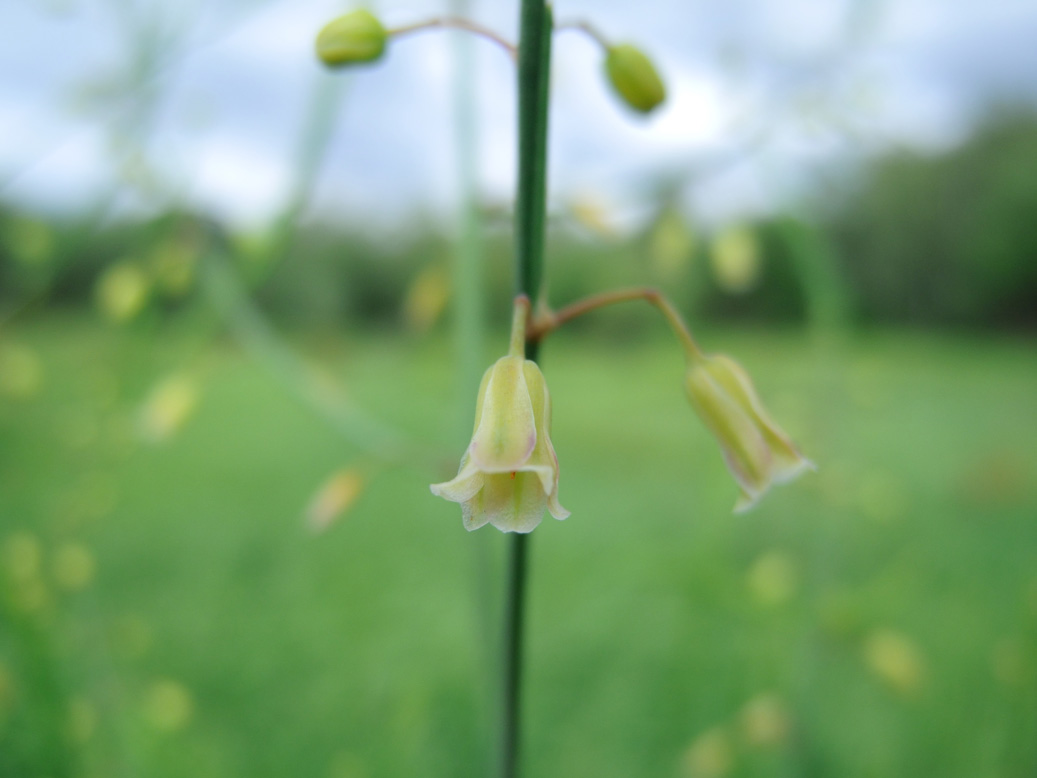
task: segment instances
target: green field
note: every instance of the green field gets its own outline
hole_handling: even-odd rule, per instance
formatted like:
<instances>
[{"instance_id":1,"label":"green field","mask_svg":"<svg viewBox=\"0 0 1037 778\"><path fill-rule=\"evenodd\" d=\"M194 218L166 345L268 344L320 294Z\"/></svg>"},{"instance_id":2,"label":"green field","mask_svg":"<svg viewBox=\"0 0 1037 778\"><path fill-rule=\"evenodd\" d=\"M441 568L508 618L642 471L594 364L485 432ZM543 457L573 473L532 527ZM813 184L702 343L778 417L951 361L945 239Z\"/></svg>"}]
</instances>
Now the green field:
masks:
<instances>
[{"instance_id":1,"label":"green field","mask_svg":"<svg viewBox=\"0 0 1037 778\"><path fill-rule=\"evenodd\" d=\"M667 342L619 345L565 336L546 344L543 363L555 405L554 440L561 462L560 500L573 514L564 524L549 519L533 534L524 759L527 777L833 776L839 778L1032 778L1037 772L1037 365L1032 341L888 333L817 345L799 335L719 331L702 338L709 349L732 352L748 367L769 407L821 469L772 493L749 515L731 515L737 489L681 391L681 354ZM493 528L465 533L457 506L431 497L427 484L450 476L467 441L473 397L456 398L448 342L384 336L325 337L300 344L308 360L339 381L350 400L441 449L444 465L379 468L354 508L322 535L308 531L301 517L313 494L332 471L362 459L357 449L229 340L200 339L189 328L156 336L51 316L18 331L43 366L40 385L0 399L0 549L3 565L0 623L0 773L4 778L127 777L343 778L488 776L492 762L494 641L503 538ZM176 435L156 445L136 432L140 404L157 379L185 369L199 382L198 408Z\"/></svg>"}]
</instances>

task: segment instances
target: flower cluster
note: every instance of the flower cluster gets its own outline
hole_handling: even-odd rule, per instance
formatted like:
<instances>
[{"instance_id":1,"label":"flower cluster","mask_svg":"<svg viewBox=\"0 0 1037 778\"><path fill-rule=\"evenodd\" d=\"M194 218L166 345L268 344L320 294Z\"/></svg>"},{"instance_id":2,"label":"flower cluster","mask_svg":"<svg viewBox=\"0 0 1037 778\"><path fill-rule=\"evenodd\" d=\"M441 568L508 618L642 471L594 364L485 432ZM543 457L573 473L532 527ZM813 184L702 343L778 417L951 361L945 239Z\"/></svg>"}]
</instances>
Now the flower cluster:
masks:
<instances>
[{"instance_id":1,"label":"flower cluster","mask_svg":"<svg viewBox=\"0 0 1037 778\"><path fill-rule=\"evenodd\" d=\"M523 358L529 303L524 297L516 301L510 352L485 371L478 394L474 432L455 479L430 486L432 493L462 505L464 527L471 531L488 523L505 532L531 532L541 521L546 510L559 520L570 514L558 501L559 466L550 437L551 403L544 376L535 362ZM689 359L684 384L689 402L720 445L726 463L742 491L734 511L747 511L776 483L787 482L815 465L803 456L765 411L745 370L733 360L723 355L706 356L699 350L681 322L680 329Z\"/></svg>"}]
</instances>

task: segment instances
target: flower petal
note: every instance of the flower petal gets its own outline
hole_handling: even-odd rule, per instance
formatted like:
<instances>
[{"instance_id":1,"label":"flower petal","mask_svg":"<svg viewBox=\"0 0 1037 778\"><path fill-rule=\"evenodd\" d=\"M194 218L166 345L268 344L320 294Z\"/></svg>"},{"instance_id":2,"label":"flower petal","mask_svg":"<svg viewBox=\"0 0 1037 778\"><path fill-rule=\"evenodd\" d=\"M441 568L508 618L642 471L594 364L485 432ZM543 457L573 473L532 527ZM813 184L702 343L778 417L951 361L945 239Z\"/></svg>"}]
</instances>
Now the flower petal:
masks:
<instances>
[{"instance_id":1,"label":"flower petal","mask_svg":"<svg viewBox=\"0 0 1037 778\"><path fill-rule=\"evenodd\" d=\"M467 451L462 458L458 474L452 481L429 485L433 494L453 502L466 503L483 487L484 475L471 461Z\"/></svg>"},{"instance_id":2,"label":"flower petal","mask_svg":"<svg viewBox=\"0 0 1037 778\"><path fill-rule=\"evenodd\" d=\"M510 473L520 469L534 450L536 443L535 420L523 370L523 357L509 357L500 358L493 367L484 391L480 419L469 449L473 461L479 469L486 473Z\"/></svg>"},{"instance_id":3,"label":"flower petal","mask_svg":"<svg viewBox=\"0 0 1037 778\"><path fill-rule=\"evenodd\" d=\"M546 506L546 496L542 490L539 478L534 474L518 472L513 478L510 473L486 475L484 488L466 505L482 524L488 522L504 532L530 532L541 522Z\"/></svg>"},{"instance_id":4,"label":"flower petal","mask_svg":"<svg viewBox=\"0 0 1037 778\"><path fill-rule=\"evenodd\" d=\"M712 376L731 397L753 420L771 452L772 462L770 477L777 483L786 482L795 478L805 470L816 469L815 465L801 454L784 431L772 420L766 411L746 371L734 360L724 355L715 355L709 359L707 368Z\"/></svg>"},{"instance_id":5,"label":"flower petal","mask_svg":"<svg viewBox=\"0 0 1037 778\"><path fill-rule=\"evenodd\" d=\"M733 399L699 361L689 367L686 376L685 386L689 400L704 423L720 444L727 465L741 488L755 500L769 485L772 462L769 448L762 434L748 413Z\"/></svg>"}]
</instances>

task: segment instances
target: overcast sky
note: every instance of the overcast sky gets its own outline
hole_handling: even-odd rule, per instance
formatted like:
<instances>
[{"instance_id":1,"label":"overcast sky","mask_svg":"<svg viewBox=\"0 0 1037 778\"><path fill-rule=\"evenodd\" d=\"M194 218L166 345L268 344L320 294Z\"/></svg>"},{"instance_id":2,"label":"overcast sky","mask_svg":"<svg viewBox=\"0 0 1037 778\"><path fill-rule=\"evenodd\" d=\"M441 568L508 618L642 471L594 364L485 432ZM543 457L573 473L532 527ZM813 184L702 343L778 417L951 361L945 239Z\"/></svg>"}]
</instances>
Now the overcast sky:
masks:
<instances>
[{"instance_id":1,"label":"overcast sky","mask_svg":"<svg viewBox=\"0 0 1037 778\"><path fill-rule=\"evenodd\" d=\"M177 197L240 225L258 225L283 205L293 182L300 135L313 97L337 85L334 135L317 182L314 211L348 220L391 220L414 209L449 214L457 190L451 90L453 33L425 33L394 41L388 57L375 67L330 75L315 62L312 40L322 24L352 6L328 0L2 0L0 16L0 198L35 208L74 210L88 205L118 180L115 161L135 146L127 138L146 138L147 166L159 175L152 186L126 188L126 206L157 206ZM1007 102L1037 103L1037 3L1032 0L728 0L557 0L557 20L589 18L611 39L636 42L656 59L671 93L665 107L647 119L633 116L612 98L601 76L602 53L589 39L569 31L556 38L550 170L553 204L590 199L623 213L645 195L645 182L661 172L687 181L686 203L706 219L721 220L769 210L808 190L815 174L897 144L936 150L958 143L995 105ZM480 192L491 201L507 203L514 184L514 68L501 50L480 40L475 46ZM370 5L391 27L449 11L449 0L385 0ZM515 39L517 2L473 0L473 18ZM158 56L154 78L142 92L153 99L151 114L140 112L142 90L132 73Z\"/></svg>"}]
</instances>

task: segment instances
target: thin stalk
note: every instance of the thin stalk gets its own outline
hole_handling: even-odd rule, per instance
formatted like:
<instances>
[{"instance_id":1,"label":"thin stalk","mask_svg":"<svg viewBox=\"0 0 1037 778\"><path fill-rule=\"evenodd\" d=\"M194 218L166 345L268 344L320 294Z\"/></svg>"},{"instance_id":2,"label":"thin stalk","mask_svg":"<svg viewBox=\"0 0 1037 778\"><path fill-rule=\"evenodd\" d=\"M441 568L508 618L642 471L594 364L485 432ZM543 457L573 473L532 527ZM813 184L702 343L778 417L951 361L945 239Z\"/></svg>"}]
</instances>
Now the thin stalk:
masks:
<instances>
[{"instance_id":1,"label":"thin stalk","mask_svg":"<svg viewBox=\"0 0 1037 778\"><path fill-rule=\"evenodd\" d=\"M456 35L451 42L452 65L453 145L459 185L457 237L452 266L456 386L453 428L464 434L470 422L471 402L476 393L483 370L483 350L484 239L478 187L478 165L480 149L480 136L477 114L475 41L471 35ZM497 730L496 647L497 613L503 596L493 585L496 580L491 548L497 538L484 533L474 533L471 539L471 558L474 581L473 592L482 670L480 706L486 715L480 716L479 742L484 745L477 773L491 776L496 766L496 754L491 744ZM450 15L463 18L470 15L473 0L450 0Z\"/></svg>"},{"instance_id":2,"label":"thin stalk","mask_svg":"<svg viewBox=\"0 0 1037 778\"><path fill-rule=\"evenodd\" d=\"M529 297L535 311L541 293L546 215L547 132L551 33L552 21L549 9L542 0L523 0L518 65L518 180L515 215L516 274L516 294L524 294Z\"/></svg>"},{"instance_id":3,"label":"thin stalk","mask_svg":"<svg viewBox=\"0 0 1037 778\"><path fill-rule=\"evenodd\" d=\"M530 534L512 533L508 551L508 570L504 632L503 697L503 709L501 755L502 763L501 772L502 778L516 778L519 774L520 720L520 701L523 647L523 634L529 542Z\"/></svg>"},{"instance_id":4,"label":"thin stalk","mask_svg":"<svg viewBox=\"0 0 1037 778\"><path fill-rule=\"evenodd\" d=\"M492 30L460 16L442 16L391 29L387 31L388 36L396 37L426 30L447 28L459 30L478 35L494 43L504 49L513 60L516 58L516 49L514 45Z\"/></svg>"},{"instance_id":5,"label":"thin stalk","mask_svg":"<svg viewBox=\"0 0 1037 778\"><path fill-rule=\"evenodd\" d=\"M201 276L203 287L214 307L224 318L246 348L287 388L308 407L324 418L349 442L382 461L411 463L416 462L438 465L440 458L439 452L381 423L347 401L343 396L313 381L306 365L290 346L280 339L246 293L229 264L229 258L215 249L204 259Z\"/></svg>"},{"instance_id":6,"label":"thin stalk","mask_svg":"<svg viewBox=\"0 0 1037 778\"><path fill-rule=\"evenodd\" d=\"M683 319L670 301L654 288L638 287L593 295L565 306L557 311L539 315L534 320L527 333L527 337L532 341L537 342L564 324L587 313L612 304L636 300L648 302L660 311L681 343L689 357L699 358L704 355Z\"/></svg>"},{"instance_id":7,"label":"thin stalk","mask_svg":"<svg viewBox=\"0 0 1037 778\"><path fill-rule=\"evenodd\" d=\"M516 273L515 278L516 295L526 295L535 311L542 287L546 206L547 138L550 59L553 21L551 11L543 0L522 0L518 57L518 174L515 216ZM529 535L516 533L510 537L503 643L503 666L501 760L501 778L516 778L519 774L521 691L524 615L529 547ZM526 342L527 359L536 360L538 347L537 342Z\"/></svg>"},{"instance_id":8,"label":"thin stalk","mask_svg":"<svg viewBox=\"0 0 1037 778\"><path fill-rule=\"evenodd\" d=\"M589 22L585 20L566 20L557 24L555 28L557 31L570 30L581 32L589 37L599 44L603 49L608 50L611 46L610 41L594 26Z\"/></svg>"}]
</instances>

